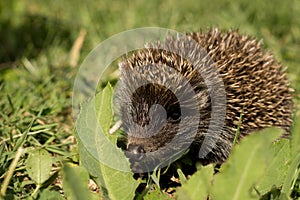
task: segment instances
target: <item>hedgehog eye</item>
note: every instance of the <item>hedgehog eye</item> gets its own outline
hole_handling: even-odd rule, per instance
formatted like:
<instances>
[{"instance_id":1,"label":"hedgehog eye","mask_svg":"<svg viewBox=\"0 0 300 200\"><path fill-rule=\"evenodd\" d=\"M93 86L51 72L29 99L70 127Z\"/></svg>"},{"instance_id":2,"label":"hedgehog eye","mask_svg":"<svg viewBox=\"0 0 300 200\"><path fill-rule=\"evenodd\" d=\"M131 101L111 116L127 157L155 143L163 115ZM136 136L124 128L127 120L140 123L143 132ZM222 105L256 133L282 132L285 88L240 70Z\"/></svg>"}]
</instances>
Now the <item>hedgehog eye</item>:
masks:
<instances>
[{"instance_id":1,"label":"hedgehog eye","mask_svg":"<svg viewBox=\"0 0 300 200\"><path fill-rule=\"evenodd\" d=\"M168 119L168 121L172 123L176 123L180 121L181 117L181 115L180 111L174 111L170 113Z\"/></svg>"}]
</instances>

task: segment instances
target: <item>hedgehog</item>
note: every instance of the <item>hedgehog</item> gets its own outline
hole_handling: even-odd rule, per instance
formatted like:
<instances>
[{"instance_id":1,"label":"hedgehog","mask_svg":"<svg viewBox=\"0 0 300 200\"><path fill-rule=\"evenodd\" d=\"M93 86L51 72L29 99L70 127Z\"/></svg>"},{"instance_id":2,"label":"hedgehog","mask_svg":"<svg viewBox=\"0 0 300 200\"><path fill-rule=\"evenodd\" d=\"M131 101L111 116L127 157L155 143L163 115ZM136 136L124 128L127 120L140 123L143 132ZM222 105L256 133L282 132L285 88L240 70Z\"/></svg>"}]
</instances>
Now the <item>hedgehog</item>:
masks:
<instances>
[{"instance_id":1,"label":"hedgehog","mask_svg":"<svg viewBox=\"0 0 300 200\"><path fill-rule=\"evenodd\" d=\"M284 129L284 137L288 137L292 123L293 103L292 98L293 90L290 86L285 72L286 70L274 57L271 53L264 50L262 42L252 37L240 34L238 30L230 30L226 31L215 28L211 28L204 31L194 32L185 34L185 37L169 36L165 40L149 44L143 49L138 50L127 56L119 63L121 74L118 92L119 110L121 116L122 126L126 134L126 151L129 156L140 155L135 160L141 160L144 154L156 152L164 148L172 149L171 154L166 153L163 160L175 152L180 152L180 148L187 149L191 155L204 165L212 163L223 164L228 158L238 129L238 140L252 133L267 127L275 126ZM212 114L215 96L221 95L223 90L223 99L216 114ZM221 125L209 132L210 126L214 126L211 120L223 112L224 115L220 123ZM198 154L204 145L203 154ZM174 146L167 145L173 141ZM181 97L189 93L187 98ZM194 130L196 134L188 134ZM183 152L176 159L182 156Z\"/></svg>"}]
</instances>

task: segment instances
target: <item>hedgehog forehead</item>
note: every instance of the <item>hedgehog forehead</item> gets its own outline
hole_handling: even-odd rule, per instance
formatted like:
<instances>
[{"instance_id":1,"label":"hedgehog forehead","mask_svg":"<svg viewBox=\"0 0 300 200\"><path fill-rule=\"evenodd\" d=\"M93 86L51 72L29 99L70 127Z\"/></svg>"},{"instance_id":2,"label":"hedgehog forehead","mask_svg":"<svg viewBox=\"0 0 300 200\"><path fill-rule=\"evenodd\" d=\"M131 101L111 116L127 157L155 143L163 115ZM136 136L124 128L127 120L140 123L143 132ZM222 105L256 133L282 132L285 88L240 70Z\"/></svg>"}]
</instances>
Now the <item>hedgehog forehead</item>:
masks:
<instances>
[{"instance_id":1,"label":"hedgehog forehead","mask_svg":"<svg viewBox=\"0 0 300 200\"><path fill-rule=\"evenodd\" d=\"M148 101L155 103L161 103L165 102L166 103L170 103L170 101L178 101L176 97L172 91L164 86L153 83L149 83L149 84L141 86L135 91L134 92L132 96L133 100L137 99L141 101L142 102Z\"/></svg>"}]
</instances>

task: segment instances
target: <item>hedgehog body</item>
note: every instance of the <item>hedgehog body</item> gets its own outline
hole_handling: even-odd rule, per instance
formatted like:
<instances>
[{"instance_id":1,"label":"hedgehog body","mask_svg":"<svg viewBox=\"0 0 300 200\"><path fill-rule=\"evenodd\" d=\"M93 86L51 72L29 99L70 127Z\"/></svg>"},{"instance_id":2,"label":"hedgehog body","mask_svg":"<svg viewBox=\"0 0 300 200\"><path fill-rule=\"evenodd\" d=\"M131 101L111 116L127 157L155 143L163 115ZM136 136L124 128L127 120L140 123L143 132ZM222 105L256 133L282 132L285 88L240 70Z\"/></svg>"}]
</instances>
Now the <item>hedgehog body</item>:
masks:
<instances>
[{"instance_id":1,"label":"hedgehog body","mask_svg":"<svg viewBox=\"0 0 300 200\"><path fill-rule=\"evenodd\" d=\"M206 32L187 33L187 40L183 41L175 37L169 37L163 42L158 42L125 58L120 65L121 70L120 107L124 129L127 134L127 147L130 152L153 152L164 146L172 140L179 130L179 123L185 121L182 127L197 128L197 133L191 138L182 136L176 143L191 143L190 150L197 157L206 136L210 136L214 144L204 156L198 159L204 164L225 162L228 157L238 126L240 133L239 138L263 128L273 126L283 128L288 136L292 122L291 118L293 109L292 96L292 91L290 87L282 65L274 59L272 54L268 53L262 48L262 44L255 39L245 35L241 35L235 30L224 32L218 29L211 29ZM206 73L208 77L215 77L214 72L209 71L214 66L221 78L225 93L224 111L225 109L224 126L218 130L217 138L211 135L208 131L212 116L212 101L208 86L209 82L205 81L202 72ZM173 74L172 69L182 75L192 87L195 96L190 100L196 100L196 106L186 100L184 105L179 105L178 99L168 87L163 85L173 85L175 89L183 93L187 91ZM128 90L143 78L156 75L160 79L162 84L147 84L132 90ZM196 110L199 114L199 122L192 125L190 121L194 116L185 116L186 120L181 118L182 106L188 110ZM150 109L154 105L161 105L166 112L158 117L150 117L156 113L160 113L160 106ZM145 131L141 127L149 124L151 120L157 122ZM195 65L184 58L191 58L198 61L200 68ZM132 103L130 107L125 109L128 102L122 97L127 97ZM169 70L168 77L160 75ZM213 94L220 94L217 87ZM130 117L137 126L134 126L132 122L128 122ZM238 124L242 113L243 115L241 124ZM190 44L195 43L202 49ZM174 52L166 51L166 47ZM186 129L183 133L190 130Z\"/></svg>"}]
</instances>

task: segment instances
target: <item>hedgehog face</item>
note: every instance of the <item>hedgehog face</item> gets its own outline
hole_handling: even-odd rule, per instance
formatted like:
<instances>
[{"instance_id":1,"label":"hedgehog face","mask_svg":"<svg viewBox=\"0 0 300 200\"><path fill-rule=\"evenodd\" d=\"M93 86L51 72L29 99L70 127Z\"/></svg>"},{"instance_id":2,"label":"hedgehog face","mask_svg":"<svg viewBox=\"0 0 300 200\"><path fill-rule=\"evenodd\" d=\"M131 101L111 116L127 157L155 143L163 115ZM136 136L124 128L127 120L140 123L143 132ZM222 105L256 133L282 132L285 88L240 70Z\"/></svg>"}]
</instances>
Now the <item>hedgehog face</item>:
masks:
<instances>
[{"instance_id":1,"label":"hedgehog face","mask_svg":"<svg viewBox=\"0 0 300 200\"><path fill-rule=\"evenodd\" d=\"M123 127L128 136L128 150L133 152L139 149L139 153L144 152L153 152L164 146L171 141L178 131L179 124L181 121L181 109L177 97L168 89L162 85L152 84L148 84L138 88L132 95L130 99L132 103L127 111L123 106L122 115L122 121L124 125Z\"/></svg>"},{"instance_id":2,"label":"hedgehog face","mask_svg":"<svg viewBox=\"0 0 300 200\"><path fill-rule=\"evenodd\" d=\"M170 67L157 64L149 64L147 65L133 68L127 67L121 69L122 74L117 92L119 109L124 131L127 136L127 152L134 154L138 154L149 153L162 160L168 155L180 152L186 150L192 142L197 132L199 124L199 101L193 87L179 72Z\"/></svg>"}]
</instances>

